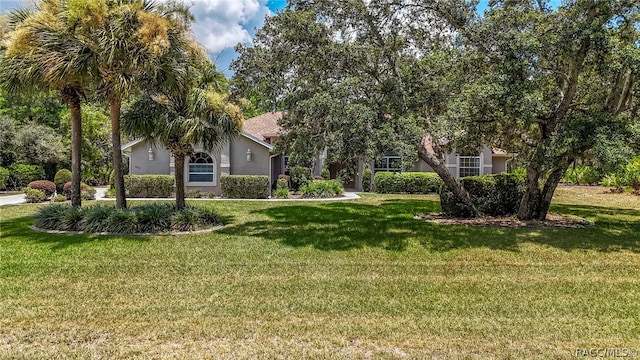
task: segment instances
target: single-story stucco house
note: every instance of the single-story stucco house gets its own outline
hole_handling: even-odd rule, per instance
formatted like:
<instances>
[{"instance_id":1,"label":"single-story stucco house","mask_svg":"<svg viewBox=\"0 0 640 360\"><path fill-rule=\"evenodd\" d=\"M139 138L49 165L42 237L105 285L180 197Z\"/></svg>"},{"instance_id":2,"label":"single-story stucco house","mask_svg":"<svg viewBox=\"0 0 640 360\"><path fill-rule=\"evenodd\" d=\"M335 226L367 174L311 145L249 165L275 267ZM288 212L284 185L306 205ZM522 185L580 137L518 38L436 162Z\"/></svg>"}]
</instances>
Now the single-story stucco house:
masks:
<instances>
[{"instance_id":1,"label":"single-story stucco house","mask_svg":"<svg viewBox=\"0 0 640 360\"><path fill-rule=\"evenodd\" d=\"M274 141L283 132L277 123L283 116L283 112L270 112L245 120L241 136L213 151L206 151L199 145L194 146L196 151L185 163L185 187L190 188L198 188L206 192L221 193L220 175L266 175L270 177L271 183L275 182L280 174L286 173L286 157L274 152ZM129 158L129 174L175 174L175 165L169 150L161 146L155 146L139 139L130 142L122 146L123 153ZM498 150L493 150L485 146L479 154L474 156L463 156L453 153L448 154L445 159L446 165L456 177L499 173L507 170L507 163L513 158L513 154ZM400 171L401 157L393 155L385 155L369 166L375 171ZM357 190L361 190L361 175L366 165L362 162L352 185ZM424 161L420 160L408 171L433 171ZM319 175L325 164L323 163L325 156L318 154L314 168L314 174Z\"/></svg>"}]
</instances>

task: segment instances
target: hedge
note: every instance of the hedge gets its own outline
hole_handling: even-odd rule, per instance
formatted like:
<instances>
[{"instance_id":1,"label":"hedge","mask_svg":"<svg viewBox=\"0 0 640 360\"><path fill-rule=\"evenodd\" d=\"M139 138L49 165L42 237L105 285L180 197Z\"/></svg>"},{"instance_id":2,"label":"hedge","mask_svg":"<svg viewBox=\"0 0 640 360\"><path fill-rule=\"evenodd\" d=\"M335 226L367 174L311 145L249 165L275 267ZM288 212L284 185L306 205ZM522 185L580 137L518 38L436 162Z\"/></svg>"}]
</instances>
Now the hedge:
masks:
<instances>
[{"instance_id":1,"label":"hedge","mask_svg":"<svg viewBox=\"0 0 640 360\"><path fill-rule=\"evenodd\" d=\"M420 194L437 192L442 184L442 181L436 173L426 172L408 172L402 173L380 172L376 172L374 179L375 192L380 193L401 193Z\"/></svg>"},{"instance_id":2,"label":"hedge","mask_svg":"<svg viewBox=\"0 0 640 360\"><path fill-rule=\"evenodd\" d=\"M46 197L49 198L53 196L56 192L56 184L50 181L46 180L36 180L38 181L33 181L28 184L28 188L40 190L44 192Z\"/></svg>"},{"instance_id":3,"label":"hedge","mask_svg":"<svg viewBox=\"0 0 640 360\"><path fill-rule=\"evenodd\" d=\"M371 182L372 170L368 168L363 171L362 180L362 191L365 192L369 192L372 190L371 187Z\"/></svg>"},{"instance_id":4,"label":"hedge","mask_svg":"<svg viewBox=\"0 0 640 360\"><path fill-rule=\"evenodd\" d=\"M269 177L261 175L223 175L220 179L221 187L223 195L228 198L252 198L257 199L268 198L270 194L270 190Z\"/></svg>"},{"instance_id":5,"label":"hedge","mask_svg":"<svg viewBox=\"0 0 640 360\"><path fill-rule=\"evenodd\" d=\"M10 172L8 169L1 167L0 168L0 190L6 190L6 188L7 182L10 176Z\"/></svg>"},{"instance_id":6,"label":"hedge","mask_svg":"<svg viewBox=\"0 0 640 360\"><path fill-rule=\"evenodd\" d=\"M56 187L56 191L60 194L64 193L63 192L63 187L65 183L73 181L72 180L72 173L70 170L66 169L61 169L55 174L54 181Z\"/></svg>"},{"instance_id":7,"label":"hedge","mask_svg":"<svg viewBox=\"0 0 640 360\"><path fill-rule=\"evenodd\" d=\"M30 182L43 179L45 178L45 173L43 167L38 165L14 164L9 168L10 172L10 177L8 181L8 185L12 188L19 189L27 186Z\"/></svg>"},{"instance_id":8,"label":"hedge","mask_svg":"<svg viewBox=\"0 0 640 360\"><path fill-rule=\"evenodd\" d=\"M174 176L170 175L125 175L124 180L125 190L128 196L134 198L171 198L174 186Z\"/></svg>"},{"instance_id":9,"label":"hedge","mask_svg":"<svg viewBox=\"0 0 640 360\"><path fill-rule=\"evenodd\" d=\"M329 198L341 196L344 191L342 184L337 180L312 180L302 187L300 190L302 197L307 198Z\"/></svg>"},{"instance_id":10,"label":"hedge","mask_svg":"<svg viewBox=\"0 0 640 360\"><path fill-rule=\"evenodd\" d=\"M502 173L498 174L466 177L459 180L463 187L469 192L472 201L481 213L492 216L499 216L512 215L518 212L519 205L526 187L524 176L514 174ZM469 207L459 202L447 188L442 185L440 193L440 199L442 211L445 215L456 217L468 217L472 216L472 212Z\"/></svg>"}]
</instances>

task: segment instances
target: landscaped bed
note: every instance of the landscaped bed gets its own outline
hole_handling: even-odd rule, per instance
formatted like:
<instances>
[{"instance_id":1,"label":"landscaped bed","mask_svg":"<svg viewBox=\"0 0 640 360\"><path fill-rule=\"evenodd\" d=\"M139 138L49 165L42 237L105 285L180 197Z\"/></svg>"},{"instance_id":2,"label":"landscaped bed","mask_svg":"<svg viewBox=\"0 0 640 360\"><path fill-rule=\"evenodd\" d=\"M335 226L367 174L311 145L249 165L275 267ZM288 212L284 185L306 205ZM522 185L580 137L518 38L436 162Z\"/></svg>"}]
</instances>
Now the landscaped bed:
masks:
<instances>
[{"instance_id":1,"label":"landscaped bed","mask_svg":"<svg viewBox=\"0 0 640 360\"><path fill-rule=\"evenodd\" d=\"M605 188L560 188L552 213L581 217L595 223L587 228L494 228L436 224L414 219L417 214L440 212L437 196L393 195L365 195L359 200L343 202L266 202L234 201L193 203L216 212L227 226L218 232L175 236L109 236L50 234L31 231L32 216L41 205L2 206L0 233L0 358L282 358L575 358L576 349L593 348L640 349L640 198L629 194L608 194Z\"/></svg>"}]
</instances>

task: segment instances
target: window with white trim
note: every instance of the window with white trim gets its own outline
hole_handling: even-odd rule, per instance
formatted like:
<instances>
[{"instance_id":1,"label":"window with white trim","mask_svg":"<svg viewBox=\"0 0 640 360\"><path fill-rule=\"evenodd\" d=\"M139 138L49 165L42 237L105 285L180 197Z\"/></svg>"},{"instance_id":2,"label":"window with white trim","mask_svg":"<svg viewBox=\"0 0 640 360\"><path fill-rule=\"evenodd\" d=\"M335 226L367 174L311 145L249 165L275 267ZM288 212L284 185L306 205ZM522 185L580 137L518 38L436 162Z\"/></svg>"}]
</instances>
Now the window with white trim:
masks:
<instances>
[{"instance_id":1,"label":"window with white trim","mask_svg":"<svg viewBox=\"0 0 640 360\"><path fill-rule=\"evenodd\" d=\"M374 171L402 172L402 161L401 156L389 155L381 158L376 161L374 165Z\"/></svg>"},{"instance_id":2,"label":"window with white trim","mask_svg":"<svg viewBox=\"0 0 640 360\"><path fill-rule=\"evenodd\" d=\"M458 159L459 177L476 176L480 175L480 156L459 156Z\"/></svg>"},{"instance_id":3,"label":"window with white trim","mask_svg":"<svg viewBox=\"0 0 640 360\"><path fill-rule=\"evenodd\" d=\"M214 162L212 158L209 154L203 152L199 152L192 155L189 162L188 167L188 183L214 183L214 175L215 169Z\"/></svg>"}]
</instances>

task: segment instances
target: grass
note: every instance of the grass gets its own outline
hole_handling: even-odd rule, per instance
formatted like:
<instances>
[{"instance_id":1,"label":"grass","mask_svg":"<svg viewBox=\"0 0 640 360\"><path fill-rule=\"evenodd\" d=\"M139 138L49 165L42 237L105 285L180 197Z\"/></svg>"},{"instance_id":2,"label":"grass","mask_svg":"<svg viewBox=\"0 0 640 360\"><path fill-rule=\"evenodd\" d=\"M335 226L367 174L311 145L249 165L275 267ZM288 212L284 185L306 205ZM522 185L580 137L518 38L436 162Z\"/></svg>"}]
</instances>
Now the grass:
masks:
<instances>
[{"instance_id":1,"label":"grass","mask_svg":"<svg viewBox=\"0 0 640 360\"><path fill-rule=\"evenodd\" d=\"M587 229L497 229L439 225L413 220L413 214L440 210L435 196L368 195L357 201L328 203L314 202L209 202L196 204L215 207L229 225L219 232L195 235L147 237L42 234L29 230L30 216L39 205L0 207L0 358L313 358L574 358L576 348L640 348L640 197L624 194L605 194L606 188L560 188L551 212L579 215L596 223Z\"/></svg>"}]
</instances>

